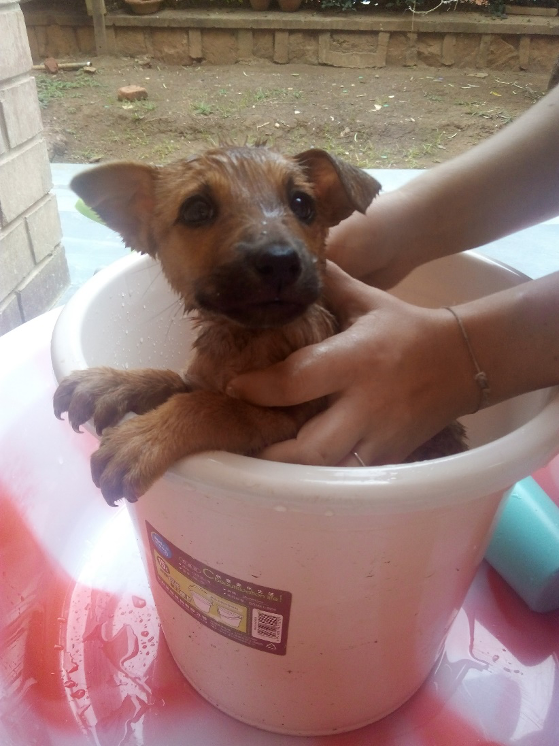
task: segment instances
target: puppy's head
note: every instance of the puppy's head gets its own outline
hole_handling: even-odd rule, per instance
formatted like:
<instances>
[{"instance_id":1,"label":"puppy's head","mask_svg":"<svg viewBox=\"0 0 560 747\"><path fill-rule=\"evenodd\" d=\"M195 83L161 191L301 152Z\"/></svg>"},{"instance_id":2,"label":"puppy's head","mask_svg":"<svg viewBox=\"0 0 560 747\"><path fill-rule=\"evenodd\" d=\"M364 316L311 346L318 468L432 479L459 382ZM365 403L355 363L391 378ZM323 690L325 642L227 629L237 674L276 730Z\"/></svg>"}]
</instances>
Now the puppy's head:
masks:
<instances>
[{"instance_id":1,"label":"puppy's head","mask_svg":"<svg viewBox=\"0 0 560 747\"><path fill-rule=\"evenodd\" d=\"M289 159L262 146L214 149L164 167L121 162L104 165L79 174L70 184L76 193L103 218L106 223L121 234L127 245L136 250L157 257L168 280L189 309L199 309L203 314L223 316L249 327L275 327L295 319L319 298L327 231L356 210L364 212L381 186L366 173L320 150L311 149Z\"/></svg>"}]
</instances>

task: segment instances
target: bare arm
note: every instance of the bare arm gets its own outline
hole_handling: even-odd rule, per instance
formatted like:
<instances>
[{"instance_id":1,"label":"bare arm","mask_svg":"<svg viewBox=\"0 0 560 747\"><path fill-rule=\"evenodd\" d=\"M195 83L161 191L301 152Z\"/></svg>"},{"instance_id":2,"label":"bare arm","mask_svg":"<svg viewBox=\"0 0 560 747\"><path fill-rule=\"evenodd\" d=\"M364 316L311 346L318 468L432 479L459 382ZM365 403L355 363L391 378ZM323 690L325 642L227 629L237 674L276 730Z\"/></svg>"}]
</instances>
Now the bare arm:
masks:
<instances>
[{"instance_id":1,"label":"bare arm","mask_svg":"<svg viewBox=\"0 0 560 747\"><path fill-rule=\"evenodd\" d=\"M415 267L433 259L477 247L558 214L558 88L555 88L517 120L484 142L458 157L426 171L399 189L376 197L365 215L355 214L332 230L329 237L329 257L353 276L381 287L391 287Z\"/></svg>"}]
</instances>

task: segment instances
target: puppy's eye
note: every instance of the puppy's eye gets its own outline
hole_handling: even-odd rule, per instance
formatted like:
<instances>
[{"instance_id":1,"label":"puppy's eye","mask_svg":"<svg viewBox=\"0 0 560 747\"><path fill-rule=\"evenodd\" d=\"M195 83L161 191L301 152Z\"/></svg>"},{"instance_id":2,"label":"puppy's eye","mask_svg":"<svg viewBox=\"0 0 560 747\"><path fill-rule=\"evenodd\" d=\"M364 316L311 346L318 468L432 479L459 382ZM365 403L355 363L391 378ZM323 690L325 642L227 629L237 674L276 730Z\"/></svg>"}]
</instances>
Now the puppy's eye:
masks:
<instances>
[{"instance_id":1,"label":"puppy's eye","mask_svg":"<svg viewBox=\"0 0 560 747\"><path fill-rule=\"evenodd\" d=\"M190 226L202 226L211 223L217 215L217 210L215 204L207 197L198 195L188 198L182 205L179 212L179 220L183 223Z\"/></svg>"},{"instance_id":2,"label":"puppy's eye","mask_svg":"<svg viewBox=\"0 0 560 747\"><path fill-rule=\"evenodd\" d=\"M315 204L313 198L305 192L294 192L290 199L290 207L292 211L298 219L305 223L309 223L315 218Z\"/></svg>"}]
</instances>

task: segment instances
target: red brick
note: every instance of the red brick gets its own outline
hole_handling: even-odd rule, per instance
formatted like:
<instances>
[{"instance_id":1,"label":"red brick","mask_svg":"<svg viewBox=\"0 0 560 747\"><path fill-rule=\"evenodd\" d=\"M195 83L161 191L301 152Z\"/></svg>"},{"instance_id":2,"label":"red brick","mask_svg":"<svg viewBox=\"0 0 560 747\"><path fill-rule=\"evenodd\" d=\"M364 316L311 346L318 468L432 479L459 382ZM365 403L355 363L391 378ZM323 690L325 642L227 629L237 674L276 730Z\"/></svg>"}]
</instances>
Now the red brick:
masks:
<instances>
[{"instance_id":1,"label":"red brick","mask_svg":"<svg viewBox=\"0 0 560 747\"><path fill-rule=\"evenodd\" d=\"M146 89L140 86L134 85L131 85L120 88L118 92L118 100L126 100L131 101L148 98L148 95Z\"/></svg>"},{"instance_id":2,"label":"red brick","mask_svg":"<svg viewBox=\"0 0 560 747\"><path fill-rule=\"evenodd\" d=\"M46 71L52 74L56 74L59 68L58 63L53 57L49 57L44 60L44 66Z\"/></svg>"}]
</instances>

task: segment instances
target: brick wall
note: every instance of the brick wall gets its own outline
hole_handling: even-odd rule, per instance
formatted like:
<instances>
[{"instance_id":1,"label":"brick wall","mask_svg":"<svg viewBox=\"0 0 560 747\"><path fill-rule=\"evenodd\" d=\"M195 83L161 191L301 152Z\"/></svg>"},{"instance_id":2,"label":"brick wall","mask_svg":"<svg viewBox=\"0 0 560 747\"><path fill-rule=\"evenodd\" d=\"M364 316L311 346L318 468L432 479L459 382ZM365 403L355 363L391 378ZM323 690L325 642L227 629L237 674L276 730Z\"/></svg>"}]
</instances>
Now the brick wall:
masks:
<instances>
[{"instance_id":1,"label":"brick wall","mask_svg":"<svg viewBox=\"0 0 560 747\"><path fill-rule=\"evenodd\" d=\"M149 56L170 64L183 65L204 63L222 65L266 59L279 64L296 63L329 65L337 67L364 68L392 66L475 67L499 70L524 70L549 73L558 56L558 17L510 15L498 21L481 12L447 12L413 16L409 13L325 14L309 10L287 13L273 10L265 13L241 9L214 9L208 8L178 10L166 9L154 15L139 15L117 11L106 14L106 45L108 54L130 56ZM62 8L46 0L42 3L30 2L23 5L33 58L37 63L49 55L58 58L78 56L86 59L96 51L91 18L86 15L84 3L75 2Z\"/></svg>"},{"instance_id":2,"label":"brick wall","mask_svg":"<svg viewBox=\"0 0 560 747\"><path fill-rule=\"evenodd\" d=\"M0 335L50 308L69 282L68 269L61 241L61 229L55 197L50 192L52 185L46 145L42 136L42 124L34 78L29 73L32 63L24 20L18 3L13 0L0 0Z\"/></svg>"}]
</instances>

